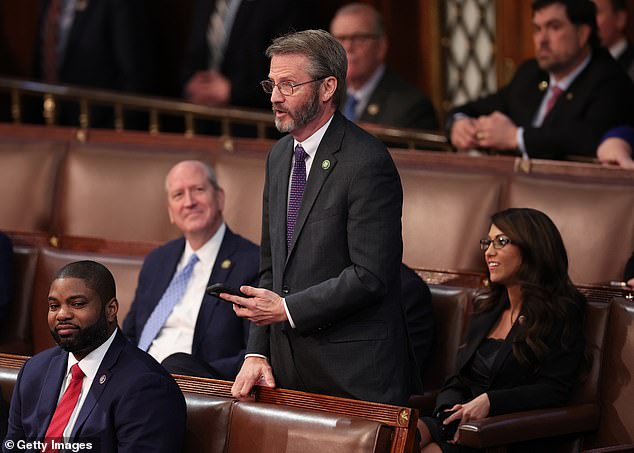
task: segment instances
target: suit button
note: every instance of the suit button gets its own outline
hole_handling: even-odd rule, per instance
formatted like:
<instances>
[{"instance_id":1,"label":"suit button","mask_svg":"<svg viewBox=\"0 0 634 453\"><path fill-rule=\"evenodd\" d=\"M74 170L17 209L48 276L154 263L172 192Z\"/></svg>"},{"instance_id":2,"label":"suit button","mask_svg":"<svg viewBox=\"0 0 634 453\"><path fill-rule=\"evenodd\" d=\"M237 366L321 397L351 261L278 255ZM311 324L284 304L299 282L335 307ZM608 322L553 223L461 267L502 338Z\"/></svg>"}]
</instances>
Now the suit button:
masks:
<instances>
[{"instance_id":1,"label":"suit button","mask_svg":"<svg viewBox=\"0 0 634 453\"><path fill-rule=\"evenodd\" d=\"M282 289L282 294L284 295L288 295L290 293L290 289L286 286L283 286Z\"/></svg>"}]
</instances>

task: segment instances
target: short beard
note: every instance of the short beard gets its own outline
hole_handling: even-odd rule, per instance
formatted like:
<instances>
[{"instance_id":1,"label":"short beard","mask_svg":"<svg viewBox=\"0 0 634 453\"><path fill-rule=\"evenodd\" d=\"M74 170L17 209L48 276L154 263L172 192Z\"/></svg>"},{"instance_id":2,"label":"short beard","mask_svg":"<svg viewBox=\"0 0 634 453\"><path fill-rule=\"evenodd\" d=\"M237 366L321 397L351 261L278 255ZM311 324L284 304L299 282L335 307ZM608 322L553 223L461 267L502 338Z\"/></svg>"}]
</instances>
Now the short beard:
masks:
<instances>
[{"instance_id":1,"label":"short beard","mask_svg":"<svg viewBox=\"0 0 634 453\"><path fill-rule=\"evenodd\" d=\"M280 118L275 118L275 125L278 131L282 133L289 133L303 127L316 118L319 114L320 102L317 90L314 90L309 103L304 105L296 112L292 116L289 111L287 113L291 119L285 123Z\"/></svg>"},{"instance_id":2,"label":"short beard","mask_svg":"<svg viewBox=\"0 0 634 453\"><path fill-rule=\"evenodd\" d=\"M82 329L74 336L67 338L63 338L53 329L50 330L51 334L58 345L67 352L73 353L85 351L91 351L97 348L107 340L108 336L108 323L104 312L94 324Z\"/></svg>"}]
</instances>

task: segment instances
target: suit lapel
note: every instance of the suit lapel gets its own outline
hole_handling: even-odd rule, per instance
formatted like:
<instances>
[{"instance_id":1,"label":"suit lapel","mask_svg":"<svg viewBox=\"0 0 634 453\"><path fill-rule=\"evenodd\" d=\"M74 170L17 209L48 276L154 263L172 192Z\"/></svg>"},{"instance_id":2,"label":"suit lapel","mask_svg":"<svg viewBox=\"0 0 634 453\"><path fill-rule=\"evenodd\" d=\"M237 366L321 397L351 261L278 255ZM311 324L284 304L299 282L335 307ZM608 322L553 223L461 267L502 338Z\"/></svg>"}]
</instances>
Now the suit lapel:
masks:
<instances>
[{"instance_id":1,"label":"suit lapel","mask_svg":"<svg viewBox=\"0 0 634 453\"><path fill-rule=\"evenodd\" d=\"M301 234L302 229L318 195L324 183L333 170L336 165L337 161L334 155L340 148L344 133L345 127L345 121L343 117L339 112L335 112L333 119L320 144L314 157L298 214L294 234L294 240L287 255L287 262Z\"/></svg>"},{"instance_id":2,"label":"suit lapel","mask_svg":"<svg viewBox=\"0 0 634 453\"><path fill-rule=\"evenodd\" d=\"M230 259L233 255L236 249L235 235L227 227L209 279L208 285L220 282L224 284L228 277L236 264ZM212 296L205 293L196 323L192 347L192 353L195 355L205 333L203 329L211 324L211 319L218 304L225 303Z\"/></svg>"},{"instance_id":3,"label":"suit lapel","mask_svg":"<svg viewBox=\"0 0 634 453\"><path fill-rule=\"evenodd\" d=\"M268 205L269 207L269 232L271 239L271 246L273 250L284 250L286 253L287 207L288 193L294 142L291 136L288 136L289 140L287 144L282 147L280 155L275 161L271 160L269 168L272 174L270 180L275 184L271 191ZM288 255L284 252L284 258Z\"/></svg>"},{"instance_id":4,"label":"suit lapel","mask_svg":"<svg viewBox=\"0 0 634 453\"><path fill-rule=\"evenodd\" d=\"M112 377L112 368L116 363L122 350L127 342L122 333L118 330L112 343L108 349L97 372L80 411L78 417L71 434L71 439L76 437L78 433L95 407Z\"/></svg>"},{"instance_id":5,"label":"suit lapel","mask_svg":"<svg viewBox=\"0 0 634 453\"><path fill-rule=\"evenodd\" d=\"M39 423L38 439L43 439L54 412L57 406L61 388L66 371L68 354L60 349L58 355L51 359L44 381L38 404L37 416Z\"/></svg>"}]
</instances>

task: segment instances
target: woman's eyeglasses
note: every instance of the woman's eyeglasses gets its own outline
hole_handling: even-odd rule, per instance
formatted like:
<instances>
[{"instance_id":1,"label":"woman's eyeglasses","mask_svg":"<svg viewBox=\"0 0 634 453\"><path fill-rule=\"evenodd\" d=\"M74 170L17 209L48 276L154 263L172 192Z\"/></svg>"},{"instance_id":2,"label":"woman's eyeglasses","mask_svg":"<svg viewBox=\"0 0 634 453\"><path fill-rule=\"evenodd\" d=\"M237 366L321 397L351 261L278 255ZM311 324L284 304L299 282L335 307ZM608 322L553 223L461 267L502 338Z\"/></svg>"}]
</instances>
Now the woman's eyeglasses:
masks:
<instances>
[{"instance_id":1,"label":"woman's eyeglasses","mask_svg":"<svg viewBox=\"0 0 634 453\"><path fill-rule=\"evenodd\" d=\"M512 242L507 236L498 235L493 239L485 238L480 240L480 247L482 251L487 251L489 247L492 243L495 249L500 249L504 247Z\"/></svg>"}]
</instances>

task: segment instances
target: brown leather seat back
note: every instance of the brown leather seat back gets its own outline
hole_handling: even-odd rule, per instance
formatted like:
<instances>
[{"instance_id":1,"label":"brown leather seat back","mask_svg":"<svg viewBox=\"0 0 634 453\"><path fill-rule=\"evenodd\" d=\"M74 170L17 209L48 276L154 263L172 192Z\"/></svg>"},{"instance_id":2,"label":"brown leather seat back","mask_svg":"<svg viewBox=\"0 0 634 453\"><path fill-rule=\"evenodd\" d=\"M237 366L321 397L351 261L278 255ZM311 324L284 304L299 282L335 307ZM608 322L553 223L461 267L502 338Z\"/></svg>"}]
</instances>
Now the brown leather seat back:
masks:
<instances>
[{"instance_id":1,"label":"brown leather seat back","mask_svg":"<svg viewBox=\"0 0 634 453\"><path fill-rule=\"evenodd\" d=\"M48 142L32 143L16 142L16 143L0 143L0 230L11 231L31 231L46 232L50 230L52 223L53 207L59 164L66 146L62 143Z\"/></svg>"},{"instance_id":2,"label":"brown leather seat back","mask_svg":"<svg viewBox=\"0 0 634 453\"><path fill-rule=\"evenodd\" d=\"M543 211L551 218L561 232L568 253L571 279L576 283L598 283L621 279L624 265L634 248L634 191L631 186L607 185L556 181L518 176L513 179L509 189L508 207L529 207Z\"/></svg>"},{"instance_id":3,"label":"brown leather seat back","mask_svg":"<svg viewBox=\"0 0 634 453\"><path fill-rule=\"evenodd\" d=\"M30 323L32 294L39 251L37 247L21 246L13 246L14 260L13 297L7 319L0 333L0 352L16 354L29 354L31 350L31 327Z\"/></svg>"},{"instance_id":4,"label":"brown leather seat back","mask_svg":"<svg viewBox=\"0 0 634 453\"><path fill-rule=\"evenodd\" d=\"M186 400L187 408L187 420L186 443L183 453L224 453L233 401L233 399L187 392L183 392ZM249 435L246 430L244 435Z\"/></svg>"},{"instance_id":5,"label":"brown leather seat back","mask_svg":"<svg viewBox=\"0 0 634 453\"><path fill-rule=\"evenodd\" d=\"M231 422L226 453L263 453L274 452L297 453L352 453L389 452L391 430L380 423L343 415L301 409L263 403L245 403L241 402L234 407Z\"/></svg>"},{"instance_id":6,"label":"brown leather seat back","mask_svg":"<svg viewBox=\"0 0 634 453\"><path fill-rule=\"evenodd\" d=\"M11 400L12 395L17 379L19 373L19 369L0 366L0 391L2 392L2 396L7 404L9 404Z\"/></svg>"},{"instance_id":7,"label":"brown leather seat back","mask_svg":"<svg viewBox=\"0 0 634 453\"><path fill-rule=\"evenodd\" d=\"M425 391L440 389L448 376L455 372L458 348L462 343L462 339L465 332L468 315L473 294L473 290L463 288L459 288L436 285L430 285L435 326L435 332L434 345L428 367L424 374L423 385Z\"/></svg>"},{"instance_id":8,"label":"brown leather seat back","mask_svg":"<svg viewBox=\"0 0 634 453\"><path fill-rule=\"evenodd\" d=\"M611 306L606 332L605 347L600 382L600 405L601 403L599 429L595 439L587 446L600 447L634 442L634 306L631 300L627 300L623 298L615 298Z\"/></svg>"},{"instance_id":9,"label":"brown leather seat back","mask_svg":"<svg viewBox=\"0 0 634 453\"><path fill-rule=\"evenodd\" d=\"M264 184L264 176L265 156L260 159L224 154L217 157L214 167L217 174L220 186L224 189L226 199L225 203L224 216L227 223L233 231L259 244L261 239L262 201L262 195Z\"/></svg>"},{"instance_id":10,"label":"brown leather seat back","mask_svg":"<svg viewBox=\"0 0 634 453\"><path fill-rule=\"evenodd\" d=\"M599 402L599 389L601 373L601 366L604 356L604 350L606 331L611 304L607 303L593 302L589 302L586 309L584 332L585 331L586 348L588 356L588 368L582 373L583 379L576 387L573 401L578 403L595 402Z\"/></svg>"},{"instance_id":11,"label":"brown leather seat back","mask_svg":"<svg viewBox=\"0 0 634 453\"><path fill-rule=\"evenodd\" d=\"M31 327L32 349L33 354L55 345L54 341L50 334L47 319L48 304L47 297L53 277L60 268L69 263L82 260L93 260L106 266L112 273L115 279L119 304L118 321L120 325L128 312L133 299L138 277L143 260L139 257L130 257L61 250L49 248L42 248L38 262L31 303L32 311L30 323Z\"/></svg>"},{"instance_id":12,"label":"brown leather seat back","mask_svg":"<svg viewBox=\"0 0 634 453\"><path fill-rule=\"evenodd\" d=\"M488 233L490 215L497 212L504 180L499 176L484 174L459 174L436 171L425 171L418 169L399 168L404 192L403 211L403 240L404 244L403 261L412 268L480 270L485 267L478 241Z\"/></svg>"},{"instance_id":13,"label":"brown leather seat back","mask_svg":"<svg viewBox=\"0 0 634 453\"><path fill-rule=\"evenodd\" d=\"M130 241L163 242L177 237L181 234L169 221L166 206L165 177L172 166L182 160L205 157L201 154L151 151L137 147L124 149L116 146L73 144L69 152L62 173L62 181L59 199L57 223L60 234Z\"/></svg>"}]
</instances>

